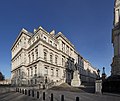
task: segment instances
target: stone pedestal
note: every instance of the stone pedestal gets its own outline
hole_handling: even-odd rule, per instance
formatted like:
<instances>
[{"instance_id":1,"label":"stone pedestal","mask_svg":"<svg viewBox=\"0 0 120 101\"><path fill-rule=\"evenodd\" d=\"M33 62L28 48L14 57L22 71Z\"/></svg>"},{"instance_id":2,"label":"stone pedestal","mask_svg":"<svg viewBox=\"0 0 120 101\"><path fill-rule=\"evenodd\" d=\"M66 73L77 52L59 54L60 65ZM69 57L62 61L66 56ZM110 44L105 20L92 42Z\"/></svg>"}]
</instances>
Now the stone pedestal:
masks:
<instances>
[{"instance_id":1,"label":"stone pedestal","mask_svg":"<svg viewBox=\"0 0 120 101\"><path fill-rule=\"evenodd\" d=\"M97 93L101 94L102 92L102 80L96 80L95 85L95 93Z\"/></svg>"},{"instance_id":2,"label":"stone pedestal","mask_svg":"<svg viewBox=\"0 0 120 101\"><path fill-rule=\"evenodd\" d=\"M75 72L74 70L73 77L73 78L71 82L71 86L76 87L80 87L81 84L79 72L77 69Z\"/></svg>"}]
</instances>

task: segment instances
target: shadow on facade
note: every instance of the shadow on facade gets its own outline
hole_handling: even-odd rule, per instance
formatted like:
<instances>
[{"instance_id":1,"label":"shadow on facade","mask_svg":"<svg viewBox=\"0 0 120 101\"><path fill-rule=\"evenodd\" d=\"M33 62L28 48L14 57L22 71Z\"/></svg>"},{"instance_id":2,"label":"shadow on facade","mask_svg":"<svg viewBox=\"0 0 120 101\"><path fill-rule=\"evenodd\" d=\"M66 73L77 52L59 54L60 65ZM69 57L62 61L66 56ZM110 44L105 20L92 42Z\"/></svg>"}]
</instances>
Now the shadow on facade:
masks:
<instances>
[{"instance_id":1,"label":"shadow on facade","mask_svg":"<svg viewBox=\"0 0 120 101\"><path fill-rule=\"evenodd\" d=\"M102 91L105 92L116 93L120 93L120 76L118 75L116 76L111 76L104 80L103 79L102 87Z\"/></svg>"}]
</instances>

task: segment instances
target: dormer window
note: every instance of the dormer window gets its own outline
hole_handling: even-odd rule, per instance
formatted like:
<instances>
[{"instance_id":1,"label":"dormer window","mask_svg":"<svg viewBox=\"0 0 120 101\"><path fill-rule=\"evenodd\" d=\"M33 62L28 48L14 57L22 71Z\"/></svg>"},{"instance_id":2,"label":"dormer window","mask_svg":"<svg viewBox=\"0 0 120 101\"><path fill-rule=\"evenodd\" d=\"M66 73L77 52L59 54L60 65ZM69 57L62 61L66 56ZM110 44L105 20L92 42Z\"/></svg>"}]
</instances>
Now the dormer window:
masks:
<instances>
[{"instance_id":1,"label":"dormer window","mask_svg":"<svg viewBox=\"0 0 120 101\"><path fill-rule=\"evenodd\" d=\"M47 38L44 36L44 37L45 42Z\"/></svg>"},{"instance_id":2,"label":"dormer window","mask_svg":"<svg viewBox=\"0 0 120 101\"><path fill-rule=\"evenodd\" d=\"M50 39L50 43L52 46L52 41Z\"/></svg>"},{"instance_id":3,"label":"dormer window","mask_svg":"<svg viewBox=\"0 0 120 101\"><path fill-rule=\"evenodd\" d=\"M39 36L37 36L36 38L38 41L39 37Z\"/></svg>"},{"instance_id":4,"label":"dormer window","mask_svg":"<svg viewBox=\"0 0 120 101\"><path fill-rule=\"evenodd\" d=\"M56 49L57 48L57 44L55 44Z\"/></svg>"}]
</instances>

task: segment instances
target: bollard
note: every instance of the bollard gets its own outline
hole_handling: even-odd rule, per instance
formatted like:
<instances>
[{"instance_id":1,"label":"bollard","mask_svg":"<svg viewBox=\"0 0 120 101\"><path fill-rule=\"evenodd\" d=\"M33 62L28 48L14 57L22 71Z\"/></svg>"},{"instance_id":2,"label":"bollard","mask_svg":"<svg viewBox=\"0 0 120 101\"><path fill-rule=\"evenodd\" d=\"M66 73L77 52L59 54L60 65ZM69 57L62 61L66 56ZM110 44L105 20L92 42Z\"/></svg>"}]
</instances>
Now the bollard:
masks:
<instances>
[{"instance_id":1,"label":"bollard","mask_svg":"<svg viewBox=\"0 0 120 101\"><path fill-rule=\"evenodd\" d=\"M34 97L34 90L32 90L32 97Z\"/></svg>"},{"instance_id":2,"label":"bollard","mask_svg":"<svg viewBox=\"0 0 120 101\"><path fill-rule=\"evenodd\" d=\"M28 90L28 96L30 96L30 90Z\"/></svg>"},{"instance_id":3,"label":"bollard","mask_svg":"<svg viewBox=\"0 0 120 101\"><path fill-rule=\"evenodd\" d=\"M51 93L51 101L53 101L53 93Z\"/></svg>"},{"instance_id":4,"label":"bollard","mask_svg":"<svg viewBox=\"0 0 120 101\"><path fill-rule=\"evenodd\" d=\"M20 89L20 94L21 92L21 87Z\"/></svg>"},{"instance_id":5,"label":"bollard","mask_svg":"<svg viewBox=\"0 0 120 101\"><path fill-rule=\"evenodd\" d=\"M18 87L18 91L19 93L19 89Z\"/></svg>"},{"instance_id":6,"label":"bollard","mask_svg":"<svg viewBox=\"0 0 120 101\"><path fill-rule=\"evenodd\" d=\"M76 101L79 101L79 97L76 97Z\"/></svg>"},{"instance_id":7,"label":"bollard","mask_svg":"<svg viewBox=\"0 0 120 101\"><path fill-rule=\"evenodd\" d=\"M61 95L61 101L64 101L64 95Z\"/></svg>"},{"instance_id":8,"label":"bollard","mask_svg":"<svg viewBox=\"0 0 120 101\"><path fill-rule=\"evenodd\" d=\"M18 91L16 87L16 93Z\"/></svg>"},{"instance_id":9,"label":"bollard","mask_svg":"<svg viewBox=\"0 0 120 101\"><path fill-rule=\"evenodd\" d=\"M25 95L27 95L27 90L25 88Z\"/></svg>"},{"instance_id":10,"label":"bollard","mask_svg":"<svg viewBox=\"0 0 120 101\"><path fill-rule=\"evenodd\" d=\"M22 94L24 94L24 89L22 89Z\"/></svg>"},{"instance_id":11,"label":"bollard","mask_svg":"<svg viewBox=\"0 0 120 101\"><path fill-rule=\"evenodd\" d=\"M37 90L37 98L39 98L39 92Z\"/></svg>"},{"instance_id":12,"label":"bollard","mask_svg":"<svg viewBox=\"0 0 120 101\"><path fill-rule=\"evenodd\" d=\"M45 92L43 92L43 100L45 100Z\"/></svg>"}]
</instances>

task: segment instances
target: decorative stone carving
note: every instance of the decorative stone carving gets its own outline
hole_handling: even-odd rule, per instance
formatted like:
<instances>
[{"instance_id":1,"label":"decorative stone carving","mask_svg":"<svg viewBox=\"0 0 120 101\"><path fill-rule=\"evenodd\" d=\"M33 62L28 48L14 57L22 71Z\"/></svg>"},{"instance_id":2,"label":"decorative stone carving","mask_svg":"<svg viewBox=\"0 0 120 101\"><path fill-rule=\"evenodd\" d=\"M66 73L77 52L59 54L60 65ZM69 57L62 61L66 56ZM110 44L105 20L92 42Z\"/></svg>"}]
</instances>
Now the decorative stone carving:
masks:
<instances>
[{"instance_id":1,"label":"decorative stone carving","mask_svg":"<svg viewBox=\"0 0 120 101\"><path fill-rule=\"evenodd\" d=\"M79 72L78 70L75 70L73 74L73 78L71 84L71 86L76 87L80 87L81 83Z\"/></svg>"}]
</instances>

